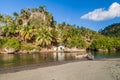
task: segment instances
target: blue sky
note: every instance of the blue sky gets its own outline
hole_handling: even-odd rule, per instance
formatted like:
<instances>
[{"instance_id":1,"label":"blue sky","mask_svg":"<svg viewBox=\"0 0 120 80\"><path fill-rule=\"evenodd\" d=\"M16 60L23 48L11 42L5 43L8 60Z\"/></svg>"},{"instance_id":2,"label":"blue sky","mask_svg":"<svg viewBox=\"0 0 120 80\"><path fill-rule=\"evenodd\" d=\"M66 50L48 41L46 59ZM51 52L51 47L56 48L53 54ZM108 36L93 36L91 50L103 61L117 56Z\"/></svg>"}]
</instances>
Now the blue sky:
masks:
<instances>
[{"instance_id":1,"label":"blue sky","mask_svg":"<svg viewBox=\"0 0 120 80\"><path fill-rule=\"evenodd\" d=\"M120 0L0 0L0 13L5 14L6 14L12 15L13 12L19 12L22 8L26 8L37 7L42 5L46 5L48 11L53 14L54 18L57 22L58 23L65 22L73 25L74 24L78 25L79 26L83 26L91 29L94 30L99 31L97 30L103 29L107 26L111 24L120 22Z\"/></svg>"}]
</instances>

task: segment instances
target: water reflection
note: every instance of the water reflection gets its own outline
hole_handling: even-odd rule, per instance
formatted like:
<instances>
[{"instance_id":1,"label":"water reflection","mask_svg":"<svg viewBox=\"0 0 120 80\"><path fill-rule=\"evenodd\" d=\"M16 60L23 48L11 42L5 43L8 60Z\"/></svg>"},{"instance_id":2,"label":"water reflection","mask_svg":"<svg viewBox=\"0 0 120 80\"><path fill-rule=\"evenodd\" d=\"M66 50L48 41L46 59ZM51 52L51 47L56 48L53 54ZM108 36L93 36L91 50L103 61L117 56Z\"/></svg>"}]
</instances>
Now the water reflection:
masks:
<instances>
[{"instance_id":1,"label":"water reflection","mask_svg":"<svg viewBox=\"0 0 120 80\"><path fill-rule=\"evenodd\" d=\"M0 56L2 57L0 59L4 60L4 61L8 60L12 60L14 56L14 55L11 54L7 55L9 54L5 54Z\"/></svg>"},{"instance_id":2,"label":"water reflection","mask_svg":"<svg viewBox=\"0 0 120 80\"><path fill-rule=\"evenodd\" d=\"M53 52L55 53L47 53L33 54L0 54L0 67L11 66L15 66L24 65L31 64L42 63L46 62L59 61L72 60L79 59L77 58L78 54L82 54L80 53L62 53L58 52L60 53Z\"/></svg>"},{"instance_id":3,"label":"water reflection","mask_svg":"<svg viewBox=\"0 0 120 80\"><path fill-rule=\"evenodd\" d=\"M82 55L80 54L86 54L82 52L72 53L59 53L61 52L57 53L55 52L53 53L46 53L32 54L0 54L0 67L5 67L14 66L25 65L32 64L41 63L50 62L59 61L63 61L72 60L81 59L81 57ZM114 57L120 57L120 53L93 53L96 59L97 58L101 58Z\"/></svg>"},{"instance_id":4,"label":"water reflection","mask_svg":"<svg viewBox=\"0 0 120 80\"><path fill-rule=\"evenodd\" d=\"M94 54L95 59L108 58L120 58L120 52L95 52L91 53Z\"/></svg>"},{"instance_id":5,"label":"water reflection","mask_svg":"<svg viewBox=\"0 0 120 80\"><path fill-rule=\"evenodd\" d=\"M65 54L64 53L60 53L59 51L58 56L58 61L62 61L65 60Z\"/></svg>"}]
</instances>

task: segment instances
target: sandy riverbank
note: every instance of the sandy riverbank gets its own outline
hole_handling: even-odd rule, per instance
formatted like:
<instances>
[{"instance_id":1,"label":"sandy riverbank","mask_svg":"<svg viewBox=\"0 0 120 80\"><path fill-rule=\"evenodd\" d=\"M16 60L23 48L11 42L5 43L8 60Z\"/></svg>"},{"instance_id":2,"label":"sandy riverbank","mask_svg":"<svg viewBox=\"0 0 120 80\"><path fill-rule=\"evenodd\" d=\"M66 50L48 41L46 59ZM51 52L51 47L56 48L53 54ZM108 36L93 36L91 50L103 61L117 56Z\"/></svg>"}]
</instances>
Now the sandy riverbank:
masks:
<instances>
[{"instance_id":1,"label":"sandy riverbank","mask_svg":"<svg viewBox=\"0 0 120 80\"><path fill-rule=\"evenodd\" d=\"M85 61L73 62L59 65L43 67L38 68L34 69L27 70L11 73L0 74L0 80L120 80L120 59L106 59L108 60L92 61Z\"/></svg>"}]
</instances>

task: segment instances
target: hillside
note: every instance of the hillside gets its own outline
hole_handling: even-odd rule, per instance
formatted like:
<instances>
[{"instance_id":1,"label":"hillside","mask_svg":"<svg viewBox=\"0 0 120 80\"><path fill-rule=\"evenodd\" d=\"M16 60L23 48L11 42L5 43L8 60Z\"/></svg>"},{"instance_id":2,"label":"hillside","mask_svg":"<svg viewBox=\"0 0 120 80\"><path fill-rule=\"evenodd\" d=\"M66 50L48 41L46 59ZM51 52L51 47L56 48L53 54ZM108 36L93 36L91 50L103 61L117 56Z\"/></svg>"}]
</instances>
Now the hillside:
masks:
<instances>
[{"instance_id":1,"label":"hillside","mask_svg":"<svg viewBox=\"0 0 120 80\"><path fill-rule=\"evenodd\" d=\"M0 49L9 48L13 48L17 50L33 50L35 49L40 50L45 48L50 49L61 45L66 47L69 48L89 49L96 50L102 49L107 50L120 50L120 38L116 38L117 37L120 37L120 23L111 25L107 27L99 33L102 33L103 35L100 34L95 31L91 30L87 28L69 24L65 23L66 22L60 23L56 23L52 14L47 11L45 6L41 6L37 8L26 8L21 10L20 13L15 12L12 16L1 14L0 15ZM114 37L116 37L115 38L111 38ZM106 37L109 36L111 37Z\"/></svg>"},{"instance_id":2,"label":"hillside","mask_svg":"<svg viewBox=\"0 0 120 80\"><path fill-rule=\"evenodd\" d=\"M101 34L106 36L113 37L120 37L120 23L117 23L110 25L103 30L99 32L101 33Z\"/></svg>"},{"instance_id":3,"label":"hillside","mask_svg":"<svg viewBox=\"0 0 120 80\"><path fill-rule=\"evenodd\" d=\"M64 22L63 23L59 23L57 24L52 14L48 12L45 6L41 6L37 8L29 8L21 9L20 13L14 12L12 16L8 15L0 14L0 48L6 48L4 47L10 48L30 50L34 49L51 48L57 46L62 45L69 48L73 48L73 47L85 49L89 47L93 40L98 38L100 36L99 33L96 32L87 28L74 25L68 24Z\"/></svg>"}]
</instances>

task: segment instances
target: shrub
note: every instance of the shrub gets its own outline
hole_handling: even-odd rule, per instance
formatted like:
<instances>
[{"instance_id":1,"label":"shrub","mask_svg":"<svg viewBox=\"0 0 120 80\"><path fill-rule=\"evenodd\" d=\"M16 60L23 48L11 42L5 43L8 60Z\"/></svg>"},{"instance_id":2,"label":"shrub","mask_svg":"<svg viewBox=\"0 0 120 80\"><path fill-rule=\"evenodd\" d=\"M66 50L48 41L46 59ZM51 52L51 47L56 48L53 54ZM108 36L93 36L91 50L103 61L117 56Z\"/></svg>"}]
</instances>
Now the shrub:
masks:
<instances>
[{"instance_id":1,"label":"shrub","mask_svg":"<svg viewBox=\"0 0 120 80\"><path fill-rule=\"evenodd\" d=\"M94 50L97 49L97 50L100 49L105 49L103 50L108 49L106 50L118 49L120 46L120 39L119 38L115 38L105 37L101 37L93 41L91 45L90 44L90 48Z\"/></svg>"},{"instance_id":2,"label":"shrub","mask_svg":"<svg viewBox=\"0 0 120 80\"><path fill-rule=\"evenodd\" d=\"M40 50L42 48L39 46L37 46L33 44L27 43L26 44L22 43L21 48L21 50L34 50L32 49Z\"/></svg>"},{"instance_id":3,"label":"shrub","mask_svg":"<svg viewBox=\"0 0 120 80\"><path fill-rule=\"evenodd\" d=\"M35 48L32 46L26 46L22 45L21 48L23 50L33 50Z\"/></svg>"},{"instance_id":4,"label":"shrub","mask_svg":"<svg viewBox=\"0 0 120 80\"><path fill-rule=\"evenodd\" d=\"M21 45L19 41L20 40L15 39L17 38L11 38L13 39L9 39L5 45L3 46L9 48L20 49Z\"/></svg>"},{"instance_id":5,"label":"shrub","mask_svg":"<svg viewBox=\"0 0 120 80\"><path fill-rule=\"evenodd\" d=\"M67 44L67 47L72 48L73 47L82 48L86 48L87 44L81 36L77 37L79 36L73 36L69 41Z\"/></svg>"},{"instance_id":6,"label":"shrub","mask_svg":"<svg viewBox=\"0 0 120 80\"><path fill-rule=\"evenodd\" d=\"M7 41L9 41L5 38L1 39L0 40L0 48L2 48L4 44L6 44Z\"/></svg>"}]
</instances>

